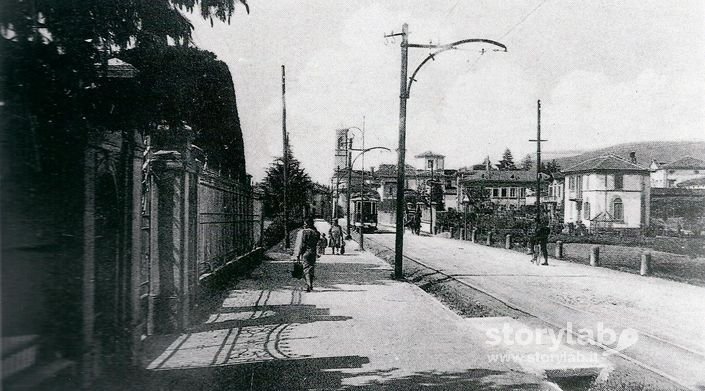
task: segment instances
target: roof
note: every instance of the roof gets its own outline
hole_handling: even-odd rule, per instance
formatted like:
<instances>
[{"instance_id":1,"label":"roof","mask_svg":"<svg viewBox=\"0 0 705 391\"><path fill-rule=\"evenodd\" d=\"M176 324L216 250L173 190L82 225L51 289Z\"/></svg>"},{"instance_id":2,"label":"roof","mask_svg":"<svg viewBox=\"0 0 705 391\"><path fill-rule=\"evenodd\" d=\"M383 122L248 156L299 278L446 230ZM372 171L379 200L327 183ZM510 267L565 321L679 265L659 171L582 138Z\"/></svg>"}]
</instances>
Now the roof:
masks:
<instances>
[{"instance_id":1,"label":"roof","mask_svg":"<svg viewBox=\"0 0 705 391\"><path fill-rule=\"evenodd\" d=\"M374 177L396 177L397 173L396 164L380 164L378 168L374 173ZM410 174L416 175L416 170L413 166L406 164L405 174Z\"/></svg>"},{"instance_id":2,"label":"roof","mask_svg":"<svg viewBox=\"0 0 705 391\"><path fill-rule=\"evenodd\" d=\"M701 177L700 177L684 181L676 184L677 187L701 186L705 186L705 176Z\"/></svg>"},{"instance_id":3,"label":"roof","mask_svg":"<svg viewBox=\"0 0 705 391\"><path fill-rule=\"evenodd\" d=\"M637 164L631 162L615 155L610 154L589 159L581 162L573 166L561 171L564 173L579 172L602 171L627 171L648 173L648 169Z\"/></svg>"},{"instance_id":4,"label":"roof","mask_svg":"<svg viewBox=\"0 0 705 391\"><path fill-rule=\"evenodd\" d=\"M468 171L462 174L462 182L474 183L483 181L506 182L515 182L520 183L527 182L534 183L536 180L536 173L532 170L527 171L525 170L492 170L488 171L482 170L477 170L475 171Z\"/></svg>"},{"instance_id":5,"label":"roof","mask_svg":"<svg viewBox=\"0 0 705 391\"><path fill-rule=\"evenodd\" d=\"M109 78L131 78L135 77L138 71L134 66L117 58L111 58L107 60L107 71L105 76ZM95 65L100 69L103 66L99 63Z\"/></svg>"},{"instance_id":6,"label":"roof","mask_svg":"<svg viewBox=\"0 0 705 391\"><path fill-rule=\"evenodd\" d=\"M689 156L684 156L682 158L670 163L665 164L659 167L661 169L705 169L705 161Z\"/></svg>"},{"instance_id":7,"label":"roof","mask_svg":"<svg viewBox=\"0 0 705 391\"><path fill-rule=\"evenodd\" d=\"M415 156L415 158L434 157L445 157L445 155L437 154L429 150Z\"/></svg>"}]
</instances>

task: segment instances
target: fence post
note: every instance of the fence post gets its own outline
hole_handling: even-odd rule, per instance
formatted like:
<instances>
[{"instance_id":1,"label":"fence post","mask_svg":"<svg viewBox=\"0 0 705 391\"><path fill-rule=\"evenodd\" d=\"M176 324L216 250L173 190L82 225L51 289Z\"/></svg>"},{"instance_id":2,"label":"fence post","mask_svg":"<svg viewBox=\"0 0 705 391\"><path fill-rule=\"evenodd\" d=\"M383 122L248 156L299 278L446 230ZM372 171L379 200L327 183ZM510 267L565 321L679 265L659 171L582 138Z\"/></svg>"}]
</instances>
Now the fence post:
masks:
<instances>
[{"instance_id":1,"label":"fence post","mask_svg":"<svg viewBox=\"0 0 705 391\"><path fill-rule=\"evenodd\" d=\"M449 229L450 234L450 238L452 239L454 238L453 233L454 235L454 227L450 226Z\"/></svg>"},{"instance_id":2,"label":"fence post","mask_svg":"<svg viewBox=\"0 0 705 391\"><path fill-rule=\"evenodd\" d=\"M511 249L512 245L512 238L511 234L507 234L505 238L505 249Z\"/></svg>"},{"instance_id":3,"label":"fence post","mask_svg":"<svg viewBox=\"0 0 705 391\"><path fill-rule=\"evenodd\" d=\"M563 243L562 241L558 241L556 242L555 253L555 258L560 259L564 258L563 257Z\"/></svg>"},{"instance_id":4,"label":"fence post","mask_svg":"<svg viewBox=\"0 0 705 391\"><path fill-rule=\"evenodd\" d=\"M488 232L487 238L486 241L487 246L491 246L492 244L492 232Z\"/></svg>"},{"instance_id":5,"label":"fence post","mask_svg":"<svg viewBox=\"0 0 705 391\"><path fill-rule=\"evenodd\" d=\"M465 240L465 230L464 228L460 228L459 235L459 239L461 240Z\"/></svg>"},{"instance_id":6,"label":"fence post","mask_svg":"<svg viewBox=\"0 0 705 391\"><path fill-rule=\"evenodd\" d=\"M599 246L592 246L590 252L590 265L593 266L600 266L599 255Z\"/></svg>"},{"instance_id":7,"label":"fence post","mask_svg":"<svg viewBox=\"0 0 705 391\"><path fill-rule=\"evenodd\" d=\"M474 228L471 233L471 239L472 243L476 243L477 241L477 228Z\"/></svg>"},{"instance_id":8,"label":"fence post","mask_svg":"<svg viewBox=\"0 0 705 391\"><path fill-rule=\"evenodd\" d=\"M651 252L648 252L648 251L641 254L641 262L640 275L645 276L646 276L650 275L652 271L651 266L651 261L652 257Z\"/></svg>"}]
</instances>

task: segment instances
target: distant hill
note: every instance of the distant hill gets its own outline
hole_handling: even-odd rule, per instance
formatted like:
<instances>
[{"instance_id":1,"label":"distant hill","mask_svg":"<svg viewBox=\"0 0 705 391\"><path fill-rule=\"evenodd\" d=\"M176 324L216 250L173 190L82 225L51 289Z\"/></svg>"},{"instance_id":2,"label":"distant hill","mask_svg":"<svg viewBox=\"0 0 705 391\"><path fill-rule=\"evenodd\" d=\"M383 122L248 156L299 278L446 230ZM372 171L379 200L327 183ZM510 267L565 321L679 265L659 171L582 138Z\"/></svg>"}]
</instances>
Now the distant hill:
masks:
<instances>
[{"instance_id":1,"label":"distant hill","mask_svg":"<svg viewBox=\"0 0 705 391\"><path fill-rule=\"evenodd\" d=\"M647 167L653 159L659 162L670 162L687 155L700 159L705 160L705 141L651 141L649 142L642 142L626 143L584 152L569 156L559 151L555 152L548 152L542 157L545 162L555 159L562 169L568 168L582 161L599 156L609 154L613 154L628 159L630 152L635 151L638 164Z\"/></svg>"}]
</instances>

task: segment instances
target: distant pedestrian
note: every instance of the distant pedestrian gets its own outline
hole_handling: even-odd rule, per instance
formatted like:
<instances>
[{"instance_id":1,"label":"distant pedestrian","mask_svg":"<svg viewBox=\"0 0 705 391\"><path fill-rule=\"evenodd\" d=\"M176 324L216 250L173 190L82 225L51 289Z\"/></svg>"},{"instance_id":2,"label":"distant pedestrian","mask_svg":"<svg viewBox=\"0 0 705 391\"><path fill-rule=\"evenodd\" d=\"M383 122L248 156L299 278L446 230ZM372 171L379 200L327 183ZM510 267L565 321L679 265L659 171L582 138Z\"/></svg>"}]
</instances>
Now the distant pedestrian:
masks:
<instances>
[{"instance_id":1,"label":"distant pedestrian","mask_svg":"<svg viewBox=\"0 0 705 391\"><path fill-rule=\"evenodd\" d=\"M304 276L307 286L306 291L310 293L313 289L313 283L315 275L315 265L317 258L317 252L320 236L319 232L315 229L313 218L308 217L306 220L304 229L302 231L302 239L300 247L297 250L297 254L301 257L304 269Z\"/></svg>"},{"instance_id":2,"label":"distant pedestrian","mask_svg":"<svg viewBox=\"0 0 705 391\"><path fill-rule=\"evenodd\" d=\"M339 225L337 220L333 220L333 224L329 231L329 244L332 249L332 254L336 254L341 246L342 238L342 227Z\"/></svg>"},{"instance_id":3,"label":"distant pedestrian","mask_svg":"<svg viewBox=\"0 0 705 391\"><path fill-rule=\"evenodd\" d=\"M328 240L325 234L321 232L321 238L319 239L318 246L318 253L319 257L326 254L325 253L326 248L328 245Z\"/></svg>"},{"instance_id":4,"label":"distant pedestrian","mask_svg":"<svg viewBox=\"0 0 705 391\"><path fill-rule=\"evenodd\" d=\"M545 224L539 222L537 229L535 233L535 241L534 243L538 245L541 254L535 254L538 263L538 257L543 254L544 262L540 265L548 265L548 255L547 246L548 240L550 233L550 228Z\"/></svg>"}]
</instances>

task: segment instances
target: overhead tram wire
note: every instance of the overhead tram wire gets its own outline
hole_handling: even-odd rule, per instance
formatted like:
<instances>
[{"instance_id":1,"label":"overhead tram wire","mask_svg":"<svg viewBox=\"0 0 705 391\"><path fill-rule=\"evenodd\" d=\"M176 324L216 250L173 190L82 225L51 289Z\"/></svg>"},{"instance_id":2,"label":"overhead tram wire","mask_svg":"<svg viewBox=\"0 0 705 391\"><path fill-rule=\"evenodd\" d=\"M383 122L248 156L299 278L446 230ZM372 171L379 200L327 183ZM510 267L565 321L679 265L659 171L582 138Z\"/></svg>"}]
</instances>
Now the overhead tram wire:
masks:
<instances>
[{"instance_id":1,"label":"overhead tram wire","mask_svg":"<svg viewBox=\"0 0 705 391\"><path fill-rule=\"evenodd\" d=\"M513 32L521 25L532 15L549 0L542 0L541 2L525 15L516 23L509 28L499 39L500 41L507 37ZM470 67L471 70L475 68L475 67L482 57L484 50L475 60ZM459 49L462 50L464 49Z\"/></svg>"}]
</instances>

